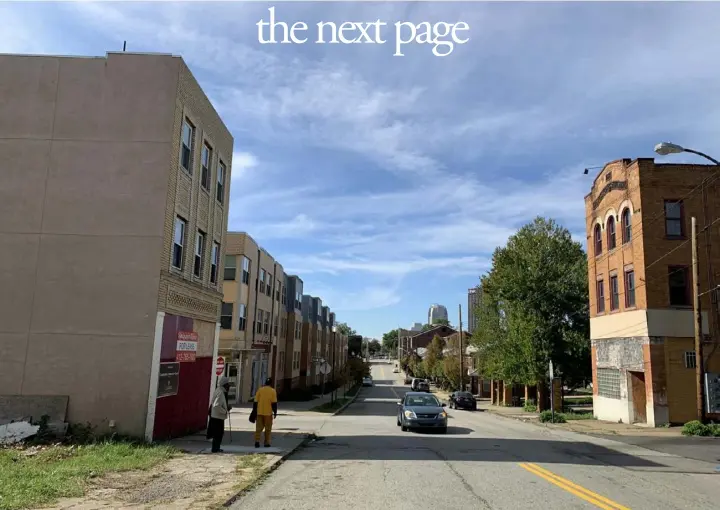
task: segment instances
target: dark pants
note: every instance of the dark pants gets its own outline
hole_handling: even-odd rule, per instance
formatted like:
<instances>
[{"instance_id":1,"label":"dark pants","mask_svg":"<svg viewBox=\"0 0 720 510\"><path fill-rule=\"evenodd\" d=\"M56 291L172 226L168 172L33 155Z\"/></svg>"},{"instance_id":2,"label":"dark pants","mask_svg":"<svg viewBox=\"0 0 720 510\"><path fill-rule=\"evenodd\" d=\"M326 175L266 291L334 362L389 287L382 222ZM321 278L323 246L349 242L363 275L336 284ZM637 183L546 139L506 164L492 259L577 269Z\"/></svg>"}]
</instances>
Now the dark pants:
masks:
<instances>
[{"instance_id":1,"label":"dark pants","mask_svg":"<svg viewBox=\"0 0 720 510\"><path fill-rule=\"evenodd\" d=\"M206 436L208 439L212 439L212 445L211 452L218 452L220 448L224 434L224 427L225 421L221 419L214 418L210 417Z\"/></svg>"}]
</instances>

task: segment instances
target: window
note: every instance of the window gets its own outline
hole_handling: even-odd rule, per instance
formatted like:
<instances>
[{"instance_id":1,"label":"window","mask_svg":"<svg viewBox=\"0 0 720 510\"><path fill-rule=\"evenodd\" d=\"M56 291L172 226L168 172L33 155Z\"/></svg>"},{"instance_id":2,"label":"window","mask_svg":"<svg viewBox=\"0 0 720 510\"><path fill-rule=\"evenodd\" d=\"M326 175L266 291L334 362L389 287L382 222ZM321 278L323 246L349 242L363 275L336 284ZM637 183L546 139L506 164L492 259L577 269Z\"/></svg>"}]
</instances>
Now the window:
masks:
<instances>
[{"instance_id":1,"label":"window","mask_svg":"<svg viewBox=\"0 0 720 510\"><path fill-rule=\"evenodd\" d=\"M279 353L279 369L280 373L284 376L285 368L285 353L284 351Z\"/></svg>"},{"instance_id":2,"label":"window","mask_svg":"<svg viewBox=\"0 0 720 510\"><path fill-rule=\"evenodd\" d=\"M608 368L597 368L598 396L615 399L620 399L620 385L621 377L620 370Z\"/></svg>"},{"instance_id":3,"label":"window","mask_svg":"<svg viewBox=\"0 0 720 510\"><path fill-rule=\"evenodd\" d=\"M233 310L233 303L229 303L223 302L221 310L221 328L227 330L231 329Z\"/></svg>"},{"instance_id":4,"label":"window","mask_svg":"<svg viewBox=\"0 0 720 510\"><path fill-rule=\"evenodd\" d=\"M180 217L176 217L175 222L173 243L172 264L175 268L182 269L183 267L183 252L185 241L186 221Z\"/></svg>"},{"instance_id":5,"label":"window","mask_svg":"<svg viewBox=\"0 0 720 510\"><path fill-rule=\"evenodd\" d=\"M237 256L233 255L225 255L224 272L224 281L234 281L236 277L236 273L237 265L236 267L237 260Z\"/></svg>"},{"instance_id":6,"label":"window","mask_svg":"<svg viewBox=\"0 0 720 510\"><path fill-rule=\"evenodd\" d=\"M273 334L276 338L278 336L279 322L279 317L276 316L274 320L273 330Z\"/></svg>"},{"instance_id":7,"label":"window","mask_svg":"<svg viewBox=\"0 0 720 510\"><path fill-rule=\"evenodd\" d=\"M220 257L220 246L217 242L213 242L212 252L211 259L211 266L210 283L217 283L218 269Z\"/></svg>"},{"instance_id":8,"label":"window","mask_svg":"<svg viewBox=\"0 0 720 510\"><path fill-rule=\"evenodd\" d=\"M632 237L632 229L630 212L630 208L625 208L622 213L621 217L622 239L623 244L630 242Z\"/></svg>"},{"instance_id":9,"label":"window","mask_svg":"<svg viewBox=\"0 0 720 510\"><path fill-rule=\"evenodd\" d=\"M266 293L267 297L272 295L272 287L273 277L268 271L267 276Z\"/></svg>"},{"instance_id":10,"label":"window","mask_svg":"<svg viewBox=\"0 0 720 510\"><path fill-rule=\"evenodd\" d=\"M684 361L685 367L691 369L695 369L697 360L696 359L696 355L695 351L686 351L684 354Z\"/></svg>"},{"instance_id":11,"label":"window","mask_svg":"<svg viewBox=\"0 0 720 510\"><path fill-rule=\"evenodd\" d=\"M635 293L635 287L634 270L629 270L625 272L625 279L624 283L625 289L625 308L631 308L636 306Z\"/></svg>"},{"instance_id":12,"label":"window","mask_svg":"<svg viewBox=\"0 0 720 510\"><path fill-rule=\"evenodd\" d=\"M602 238L601 229L600 225L596 224L594 230L594 240L595 256L599 256L602 252Z\"/></svg>"},{"instance_id":13,"label":"window","mask_svg":"<svg viewBox=\"0 0 720 510\"><path fill-rule=\"evenodd\" d=\"M613 216L611 215L608 220L606 228L607 232L607 240L608 250L616 249L616 237L615 220Z\"/></svg>"},{"instance_id":14,"label":"window","mask_svg":"<svg viewBox=\"0 0 720 510\"><path fill-rule=\"evenodd\" d=\"M245 331L246 327L247 319L247 308L245 304L241 303L238 307L238 315L239 319L238 326L238 331Z\"/></svg>"},{"instance_id":15,"label":"window","mask_svg":"<svg viewBox=\"0 0 720 510\"><path fill-rule=\"evenodd\" d=\"M247 257L243 256L242 259L242 282L246 284L249 284L250 267L250 261Z\"/></svg>"},{"instance_id":16,"label":"window","mask_svg":"<svg viewBox=\"0 0 720 510\"><path fill-rule=\"evenodd\" d=\"M280 301L281 282L280 284L280 282L276 280L276 292L275 299L276 301Z\"/></svg>"},{"instance_id":17,"label":"window","mask_svg":"<svg viewBox=\"0 0 720 510\"><path fill-rule=\"evenodd\" d=\"M690 297L690 285L689 268L686 266L669 266L668 269L669 293L669 300L670 306L688 306L691 304Z\"/></svg>"},{"instance_id":18,"label":"window","mask_svg":"<svg viewBox=\"0 0 720 510\"><path fill-rule=\"evenodd\" d=\"M265 280L266 274L264 269L260 269L259 284L259 292L264 294L265 290Z\"/></svg>"},{"instance_id":19,"label":"window","mask_svg":"<svg viewBox=\"0 0 720 510\"><path fill-rule=\"evenodd\" d=\"M182 130L181 151L180 159L182 167L192 175L192 151L195 129L188 119L185 119Z\"/></svg>"},{"instance_id":20,"label":"window","mask_svg":"<svg viewBox=\"0 0 720 510\"><path fill-rule=\"evenodd\" d=\"M217 173L217 188L216 197L218 202L223 203L224 201L224 195L225 173L225 165L221 160L218 164Z\"/></svg>"},{"instance_id":21,"label":"window","mask_svg":"<svg viewBox=\"0 0 720 510\"><path fill-rule=\"evenodd\" d=\"M608 172L605 176L605 178L606 182L611 181L612 177L612 173L610 172Z\"/></svg>"},{"instance_id":22,"label":"window","mask_svg":"<svg viewBox=\"0 0 720 510\"><path fill-rule=\"evenodd\" d=\"M280 337L282 338L286 338L286 322L285 320L281 320L280 325Z\"/></svg>"},{"instance_id":23,"label":"window","mask_svg":"<svg viewBox=\"0 0 720 510\"><path fill-rule=\"evenodd\" d=\"M604 280L598 280L596 284L597 304L597 313L604 313L605 309Z\"/></svg>"},{"instance_id":24,"label":"window","mask_svg":"<svg viewBox=\"0 0 720 510\"><path fill-rule=\"evenodd\" d=\"M615 275L610 277L610 288L611 298L610 309L611 311L619 309L619 290L618 279L617 275Z\"/></svg>"},{"instance_id":25,"label":"window","mask_svg":"<svg viewBox=\"0 0 720 510\"><path fill-rule=\"evenodd\" d=\"M665 215L666 237L684 237L684 232L683 220L684 214L684 205L682 201L675 201L665 200L664 205L665 211Z\"/></svg>"},{"instance_id":26,"label":"window","mask_svg":"<svg viewBox=\"0 0 720 510\"><path fill-rule=\"evenodd\" d=\"M207 143L203 143L201 154L201 185L204 189L209 190L210 186L210 173L212 157L212 150Z\"/></svg>"},{"instance_id":27,"label":"window","mask_svg":"<svg viewBox=\"0 0 720 510\"><path fill-rule=\"evenodd\" d=\"M270 312L266 311L265 311L264 318L263 330L263 334L267 336L270 332Z\"/></svg>"},{"instance_id":28,"label":"window","mask_svg":"<svg viewBox=\"0 0 720 510\"><path fill-rule=\"evenodd\" d=\"M202 231L198 231L196 237L196 241L193 271L194 276L198 277L202 276L203 263L203 259L205 243L205 235Z\"/></svg>"},{"instance_id":29,"label":"window","mask_svg":"<svg viewBox=\"0 0 720 510\"><path fill-rule=\"evenodd\" d=\"M286 287L283 285L282 284L281 291L281 302L284 306L286 303Z\"/></svg>"},{"instance_id":30,"label":"window","mask_svg":"<svg viewBox=\"0 0 720 510\"><path fill-rule=\"evenodd\" d=\"M262 334L262 330L263 314L264 314L262 310L258 309L257 313L256 324L256 331L258 334Z\"/></svg>"}]
</instances>

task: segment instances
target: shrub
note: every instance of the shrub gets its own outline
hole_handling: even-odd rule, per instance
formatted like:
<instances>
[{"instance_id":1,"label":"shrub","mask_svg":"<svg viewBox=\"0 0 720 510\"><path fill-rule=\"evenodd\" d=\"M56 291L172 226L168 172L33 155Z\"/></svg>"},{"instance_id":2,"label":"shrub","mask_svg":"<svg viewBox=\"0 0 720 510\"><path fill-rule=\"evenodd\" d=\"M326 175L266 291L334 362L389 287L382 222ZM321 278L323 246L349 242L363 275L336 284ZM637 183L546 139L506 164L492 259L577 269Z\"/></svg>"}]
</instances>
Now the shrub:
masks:
<instances>
[{"instance_id":1,"label":"shrub","mask_svg":"<svg viewBox=\"0 0 720 510\"><path fill-rule=\"evenodd\" d=\"M682 435L689 436L710 436L714 433L710 426L704 424L697 420L694 420L689 422L685 423L682 429Z\"/></svg>"},{"instance_id":2,"label":"shrub","mask_svg":"<svg viewBox=\"0 0 720 510\"><path fill-rule=\"evenodd\" d=\"M537 407L534 403L530 402L526 402L523 407L524 412L531 412L529 413L537 412Z\"/></svg>"},{"instance_id":3,"label":"shrub","mask_svg":"<svg viewBox=\"0 0 720 510\"><path fill-rule=\"evenodd\" d=\"M711 424L713 425L709 425L709 427L711 431L711 435L715 437L720 437L720 424Z\"/></svg>"},{"instance_id":4,"label":"shrub","mask_svg":"<svg viewBox=\"0 0 720 510\"><path fill-rule=\"evenodd\" d=\"M566 423L566 416L561 413L554 413L554 421L552 411L548 410L540 412L540 421L544 423L548 422L557 423Z\"/></svg>"}]
</instances>

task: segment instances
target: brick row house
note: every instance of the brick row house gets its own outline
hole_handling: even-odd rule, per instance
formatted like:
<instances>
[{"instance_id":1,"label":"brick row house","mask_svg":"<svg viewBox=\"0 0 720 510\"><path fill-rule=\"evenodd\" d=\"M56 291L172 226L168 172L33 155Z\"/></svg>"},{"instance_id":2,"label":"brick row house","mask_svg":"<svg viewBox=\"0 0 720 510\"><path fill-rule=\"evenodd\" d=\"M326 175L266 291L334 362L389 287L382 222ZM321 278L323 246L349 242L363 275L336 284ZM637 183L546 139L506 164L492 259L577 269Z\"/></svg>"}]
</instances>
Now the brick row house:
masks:
<instances>
[{"instance_id":1,"label":"brick row house","mask_svg":"<svg viewBox=\"0 0 720 510\"><path fill-rule=\"evenodd\" d=\"M319 367L321 358L332 364L333 345L336 354L347 352L347 337L335 331L335 314L322 304L322 299L304 294L303 281L298 275L287 275L281 265L246 232L228 232L224 268L223 296L218 352L225 360L225 375L230 378L232 387L230 396L233 402L249 402L266 377L272 377L276 389L280 394L291 389L311 387L323 383ZM341 369L347 356L337 356L333 374Z\"/></svg>"},{"instance_id":2,"label":"brick row house","mask_svg":"<svg viewBox=\"0 0 720 510\"><path fill-rule=\"evenodd\" d=\"M699 186L703 180L717 175L717 167L705 165L659 164L652 159L624 159L608 163L596 177L591 191L585 198L588 247L588 266L594 413L599 419L629 423L645 423L651 426L686 422L696 418L695 350L690 237L691 217L696 216L700 235L698 245L701 293L709 289L707 261L719 269L718 241L719 224L712 225L707 231L715 246L709 246L710 258L706 254L703 226L711 223L720 213L720 186L717 178L707 183L705 206ZM716 373L720 371L720 356L713 347L717 345L717 303L712 303L708 293L701 297L702 321L706 356L705 370Z\"/></svg>"}]
</instances>

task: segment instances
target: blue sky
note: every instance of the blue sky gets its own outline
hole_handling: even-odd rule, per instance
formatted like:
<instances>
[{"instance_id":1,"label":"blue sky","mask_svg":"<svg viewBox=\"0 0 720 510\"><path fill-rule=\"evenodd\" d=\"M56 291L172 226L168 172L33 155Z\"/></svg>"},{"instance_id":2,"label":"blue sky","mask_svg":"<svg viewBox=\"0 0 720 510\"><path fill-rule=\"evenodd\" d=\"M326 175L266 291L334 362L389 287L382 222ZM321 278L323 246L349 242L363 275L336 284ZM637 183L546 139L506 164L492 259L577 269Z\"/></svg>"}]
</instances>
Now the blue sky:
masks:
<instances>
[{"instance_id":1,"label":"blue sky","mask_svg":"<svg viewBox=\"0 0 720 510\"><path fill-rule=\"evenodd\" d=\"M289 2L263 3L159 2L30 4L17 2L0 4L3 31L0 53L98 55L120 50L127 39L128 51L182 54L235 137L229 229L247 231L290 271L303 277L306 292L317 296L362 335L380 337L386 330L424 320L430 303L444 303L455 323L459 302L466 306L466 292L489 267L491 252L520 226L538 214L553 217L585 243L583 199L593 180L581 170L620 158L652 157L655 142L670 140L720 157L720 66L716 65L720 42L720 3L469 3ZM386 45L258 44L256 24L274 4L278 19L314 24L318 21L464 21L470 25L469 41L444 58L433 56L429 45L406 45L404 57L393 57L392 29Z\"/></svg>"}]
</instances>

